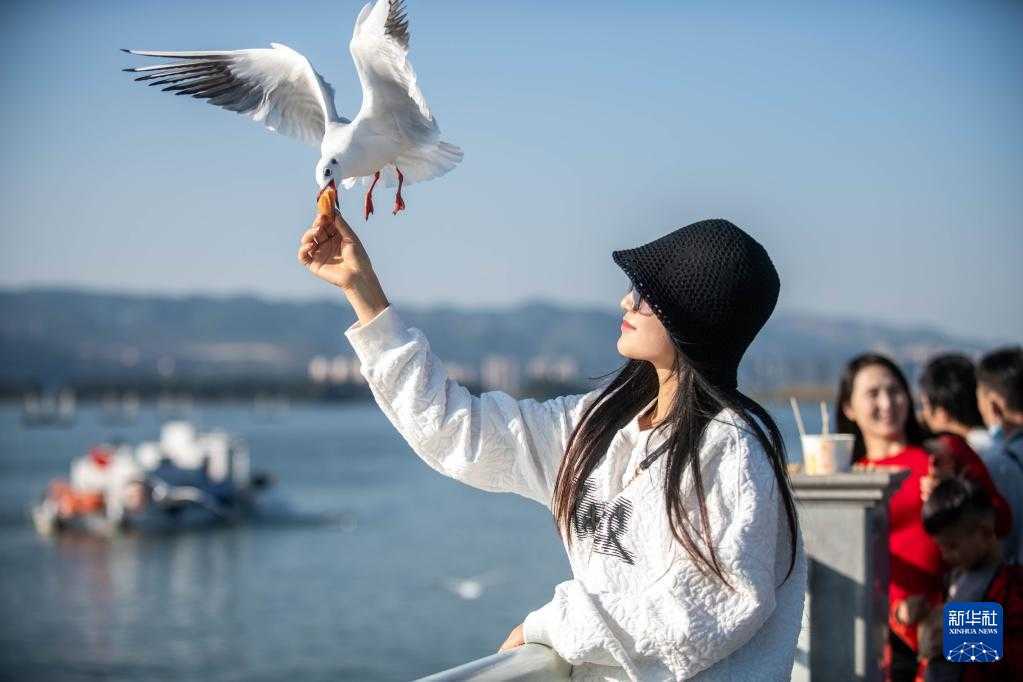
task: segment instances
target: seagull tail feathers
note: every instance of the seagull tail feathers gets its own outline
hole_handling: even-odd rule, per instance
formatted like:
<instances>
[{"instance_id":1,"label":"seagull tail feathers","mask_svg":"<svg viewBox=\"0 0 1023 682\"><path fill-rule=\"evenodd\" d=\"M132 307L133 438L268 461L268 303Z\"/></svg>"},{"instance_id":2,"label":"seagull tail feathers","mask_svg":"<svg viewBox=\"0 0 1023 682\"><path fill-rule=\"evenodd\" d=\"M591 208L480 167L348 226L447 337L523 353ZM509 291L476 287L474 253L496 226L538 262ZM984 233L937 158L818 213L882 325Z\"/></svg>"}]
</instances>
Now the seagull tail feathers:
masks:
<instances>
[{"instance_id":1,"label":"seagull tail feathers","mask_svg":"<svg viewBox=\"0 0 1023 682\"><path fill-rule=\"evenodd\" d=\"M458 146L444 141L439 141L432 144L415 147L405 151L398 157L396 164L404 176L404 183L409 184L433 179L443 175L453 169L462 161L464 154ZM386 187L397 185L396 173L389 172L381 175Z\"/></svg>"}]
</instances>

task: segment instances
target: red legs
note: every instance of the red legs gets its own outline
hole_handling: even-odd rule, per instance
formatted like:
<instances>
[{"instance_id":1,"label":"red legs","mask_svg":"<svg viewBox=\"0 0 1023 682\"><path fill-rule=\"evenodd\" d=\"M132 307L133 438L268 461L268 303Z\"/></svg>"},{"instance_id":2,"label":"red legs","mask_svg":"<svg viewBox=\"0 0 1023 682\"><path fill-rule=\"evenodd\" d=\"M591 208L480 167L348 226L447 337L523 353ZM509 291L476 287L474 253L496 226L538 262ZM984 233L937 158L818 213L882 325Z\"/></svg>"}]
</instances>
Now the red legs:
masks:
<instances>
[{"instance_id":1,"label":"red legs","mask_svg":"<svg viewBox=\"0 0 1023 682\"><path fill-rule=\"evenodd\" d=\"M403 182L403 175L396 165L395 167L398 177L398 187L395 199L395 203L393 213L395 215L400 211L404 210L406 207L401 195L401 191Z\"/></svg>"},{"instance_id":2,"label":"red legs","mask_svg":"<svg viewBox=\"0 0 1023 682\"><path fill-rule=\"evenodd\" d=\"M373 181L365 197L365 208L364 213L366 221L374 211L374 207L372 199L372 194L375 187L380 178L380 171L376 171ZM404 177L401 171L395 166L398 178L398 185L393 213L396 214L400 211L405 210L406 206L401 194Z\"/></svg>"},{"instance_id":3,"label":"red legs","mask_svg":"<svg viewBox=\"0 0 1023 682\"><path fill-rule=\"evenodd\" d=\"M374 179L365 197L365 219L368 220L369 216L374 212L374 208L372 198L372 193L380 176L380 172L378 171L374 174Z\"/></svg>"}]
</instances>

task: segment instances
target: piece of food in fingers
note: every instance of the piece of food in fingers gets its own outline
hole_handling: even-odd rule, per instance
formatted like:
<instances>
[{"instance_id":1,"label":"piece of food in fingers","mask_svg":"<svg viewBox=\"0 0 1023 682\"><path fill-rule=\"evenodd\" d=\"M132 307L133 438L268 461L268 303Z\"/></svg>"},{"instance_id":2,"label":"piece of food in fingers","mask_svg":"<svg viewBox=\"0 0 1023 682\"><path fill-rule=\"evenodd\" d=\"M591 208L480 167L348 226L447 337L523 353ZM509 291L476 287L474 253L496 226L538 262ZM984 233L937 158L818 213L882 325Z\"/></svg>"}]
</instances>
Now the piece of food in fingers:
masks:
<instances>
[{"instance_id":1,"label":"piece of food in fingers","mask_svg":"<svg viewBox=\"0 0 1023 682\"><path fill-rule=\"evenodd\" d=\"M337 209L337 193L335 184L332 180L320 191L317 197L317 223L321 225L328 226L333 225L334 214Z\"/></svg>"},{"instance_id":2,"label":"piece of food in fingers","mask_svg":"<svg viewBox=\"0 0 1023 682\"><path fill-rule=\"evenodd\" d=\"M322 217L325 215L332 219L336 208L337 196L336 187L332 181L320 191L317 197L318 216Z\"/></svg>"},{"instance_id":3,"label":"piece of food in fingers","mask_svg":"<svg viewBox=\"0 0 1023 682\"><path fill-rule=\"evenodd\" d=\"M333 238L337 235L333 228L335 214L337 210L337 193L335 184L332 179L317 195L317 215L314 225L325 233L325 238L318 239L314 236L308 252L310 256L316 251L320 244Z\"/></svg>"}]
</instances>

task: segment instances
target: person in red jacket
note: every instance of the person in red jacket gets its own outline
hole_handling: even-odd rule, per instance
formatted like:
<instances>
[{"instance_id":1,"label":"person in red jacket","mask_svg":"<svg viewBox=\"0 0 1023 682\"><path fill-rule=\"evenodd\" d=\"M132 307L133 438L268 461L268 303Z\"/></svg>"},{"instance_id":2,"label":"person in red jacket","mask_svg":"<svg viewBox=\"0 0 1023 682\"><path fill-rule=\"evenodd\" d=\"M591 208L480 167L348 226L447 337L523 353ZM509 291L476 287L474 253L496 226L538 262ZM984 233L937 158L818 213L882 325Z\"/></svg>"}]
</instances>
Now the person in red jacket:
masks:
<instances>
[{"instance_id":1,"label":"person in red jacket","mask_svg":"<svg viewBox=\"0 0 1023 682\"><path fill-rule=\"evenodd\" d=\"M890 576L888 592L889 602L889 636L884 661L886 679L896 682L915 680L925 666L917 661L917 624L942 598L942 577L944 566L937 545L924 529L921 518L921 480L930 473L930 454L921 447L926 434L914 415L908 382L896 364L882 354L862 354L848 363L841 379L836 404L838 431L855 435L853 459L856 468L893 467L909 469L910 473L888 501Z\"/></svg>"},{"instance_id":2,"label":"person in red jacket","mask_svg":"<svg viewBox=\"0 0 1023 682\"><path fill-rule=\"evenodd\" d=\"M952 477L941 482L933 491L924 506L922 519L926 530L934 537L950 570L947 577L946 602L997 602L1003 608L1001 657L997 662L959 663L950 661L943 650L943 605L936 606L921 626L919 656L929 660L925 676L927 682L998 682L1023 679L1023 567L1006 563L1002 555L1002 547L995 530L995 511L990 497L983 487L962 477Z\"/></svg>"}]
</instances>

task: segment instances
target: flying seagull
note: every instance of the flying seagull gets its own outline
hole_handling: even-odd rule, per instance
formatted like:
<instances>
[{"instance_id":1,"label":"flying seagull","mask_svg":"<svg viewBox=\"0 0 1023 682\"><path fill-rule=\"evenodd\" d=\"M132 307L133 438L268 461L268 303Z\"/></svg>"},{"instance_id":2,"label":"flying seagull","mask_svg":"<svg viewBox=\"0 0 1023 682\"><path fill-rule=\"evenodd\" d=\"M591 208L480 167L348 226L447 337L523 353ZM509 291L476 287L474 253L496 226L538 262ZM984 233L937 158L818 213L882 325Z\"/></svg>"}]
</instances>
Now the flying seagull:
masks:
<instances>
[{"instance_id":1,"label":"flying seagull","mask_svg":"<svg viewBox=\"0 0 1023 682\"><path fill-rule=\"evenodd\" d=\"M124 69L141 75L134 79L179 95L189 95L252 118L267 128L321 148L314 175L320 192L338 182L348 190L360 179L370 186L365 196L364 212L366 220L373 211L372 192L381 179L386 187L397 186L394 214L406 208L401 195L402 184L434 179L455 167L464 155L459 147L441 140L438 125L416 82L416 76L408 60L409 32L404 0L374 0L364 6L357 18L349 47L362 85L363 101L354 121L337 114L333 89L302 54L278 42L267 48L219 51L176 51L122 50L132 54L176 59L170 63Z\"/></svg>"}]
</instances>

